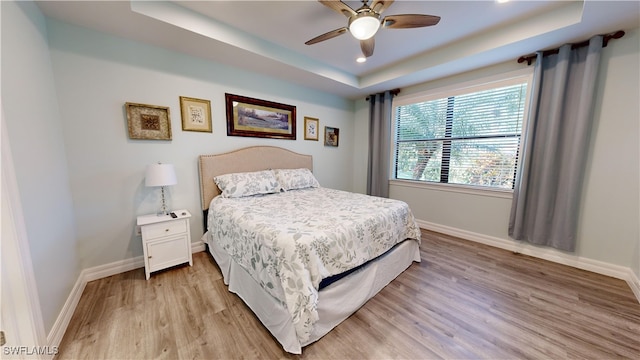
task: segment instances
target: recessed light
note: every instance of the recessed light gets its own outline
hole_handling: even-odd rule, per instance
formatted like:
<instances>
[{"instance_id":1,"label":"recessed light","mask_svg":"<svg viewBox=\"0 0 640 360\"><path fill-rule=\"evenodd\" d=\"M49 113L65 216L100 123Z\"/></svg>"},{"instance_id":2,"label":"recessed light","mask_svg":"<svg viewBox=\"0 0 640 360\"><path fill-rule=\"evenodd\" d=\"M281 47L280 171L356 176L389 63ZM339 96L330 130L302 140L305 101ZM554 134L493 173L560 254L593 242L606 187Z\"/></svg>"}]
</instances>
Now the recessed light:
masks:
<instances>
[{"instance_id":1,"label":"recessed light","mask_svg":"<svg viewBox=\"0 0 640 360\"><path fill-rule=\"evenodd\" d=\"M366 57L362 56L360 57L359 57L355 60L359 63L363 63L366 62L367 58L366 60Z\"/></svg>"},{"instance_id":2,"label":"recessed light","mask_svg":"<svg viewBox=\"0 0 640 360\"><path fill-rule=\"evenodd\" d=\"M511 1L509 0L494 0L498 3L505 3Z\"/></svg>"}]
</instances>

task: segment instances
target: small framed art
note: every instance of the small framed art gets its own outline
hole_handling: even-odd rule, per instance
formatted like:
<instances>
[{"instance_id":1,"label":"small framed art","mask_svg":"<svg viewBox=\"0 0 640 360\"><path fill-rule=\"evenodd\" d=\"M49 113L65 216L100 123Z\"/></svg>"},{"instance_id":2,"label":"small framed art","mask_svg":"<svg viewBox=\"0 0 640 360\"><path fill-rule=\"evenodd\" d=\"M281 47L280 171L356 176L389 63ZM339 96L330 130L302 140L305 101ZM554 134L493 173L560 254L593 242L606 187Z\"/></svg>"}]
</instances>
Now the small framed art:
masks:
<instances>
[{"instance_id":1,"label":"small framed art","mask_svg":"<svg viewBox=\"0 0 640 360\"><path fill-rule=\"evenodd\" d=\"M130 139L159 140L171 140L172 138L170 118L169 107L126 102L125 105L127 117L129 135Z\"/></svg>"},{"instance_id":2,"label":"small framed art","mask_svg":"<svg viewBox=\"0 0 640 360\"><path fill-rule=\"evenodd\" d=\"M304 139L307 140L313 140L317 141L319 138L319 119L315 118L308 117L304 117Z\"/></svg>"},{"instance_id":3,"label":"small framed art","mask_svg":"<svg viewBox=\"0 0 640 360\"><path fill-rule=\"evenodd\" d=\"M180 96L180 102L182 121L182 127L183 131L212 132L211 104L209 100Z\"/></svg>"},{"instance_id":4,"label":"small framed art","mask_svg":"<svg viewBox=\"0 0 640 360\"><path fill-rule=\"evenodd\" d=\"M338 128L330 127L325 126L324 130L324 145L326 146L330 146L337 147L339 142L339 130Z\"/></svg>"}]
</instances>

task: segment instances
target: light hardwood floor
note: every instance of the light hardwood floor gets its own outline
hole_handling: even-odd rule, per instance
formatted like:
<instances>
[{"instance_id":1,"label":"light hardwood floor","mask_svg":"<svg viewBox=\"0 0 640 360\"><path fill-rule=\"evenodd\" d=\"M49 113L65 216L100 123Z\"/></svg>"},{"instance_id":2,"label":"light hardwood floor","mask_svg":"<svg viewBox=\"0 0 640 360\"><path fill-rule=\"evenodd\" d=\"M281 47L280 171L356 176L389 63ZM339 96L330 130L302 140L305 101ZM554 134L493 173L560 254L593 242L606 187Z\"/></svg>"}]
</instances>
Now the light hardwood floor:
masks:
<instances>
[{"instance_id":1,"label":"light hardwood floor","mask_svg":"<svg viewBox=\"0 0 640 360\"><path fill-rule=\"evenodd\" d=\"M57 359L252 359L291 358L328 359L558 359L576 358L597 359L640 358L640 306L627 284L623 281L526 256L439 234L423 231L422 262L414 264L353 315L320 340L303 349L301 357L286 353L237 296L228 292L217 266L208 253L194 253L194 267L183 266L152 274L150 281L145 281L144 268L91 282L87 285L61 344Z\"/></svg>"}]
</instances>

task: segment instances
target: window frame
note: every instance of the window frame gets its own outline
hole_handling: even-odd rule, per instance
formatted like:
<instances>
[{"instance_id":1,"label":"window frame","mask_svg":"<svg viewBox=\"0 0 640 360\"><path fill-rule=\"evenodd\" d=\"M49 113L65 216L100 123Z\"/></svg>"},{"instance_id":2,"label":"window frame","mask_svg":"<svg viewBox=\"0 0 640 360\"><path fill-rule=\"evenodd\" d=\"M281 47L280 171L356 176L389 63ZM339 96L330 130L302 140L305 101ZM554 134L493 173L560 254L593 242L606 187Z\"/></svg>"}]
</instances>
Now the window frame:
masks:
<instances>
[{"instance_id":1,"label":"window frame","mask_svg":"<svg viewBox=\"0 0 640 360\"><path fill-rule=\"evenodd\" d=\"M390 176L389 183L398 186L420 188L452 192L491 196L502 198L512 198L513 189L509 189L486 186L482 186L466 184L446 183L430 181L396 178L395 170L397 158L397 126L396 119L397 107L407 105L452 97L526 82L527 86L523 111L522 128L520 134L520 141L518 153L522 155L523 147L523 139L526 133L531 94L533 83L533 69L523 69L495 75L482 77L474 80L460 82L399 96L393 101L391 122L392 134L390 154L391 158L389 172ZM521 156L519 156L516 165L516 176L520 169Z\"/></svg>"}]
</instances>

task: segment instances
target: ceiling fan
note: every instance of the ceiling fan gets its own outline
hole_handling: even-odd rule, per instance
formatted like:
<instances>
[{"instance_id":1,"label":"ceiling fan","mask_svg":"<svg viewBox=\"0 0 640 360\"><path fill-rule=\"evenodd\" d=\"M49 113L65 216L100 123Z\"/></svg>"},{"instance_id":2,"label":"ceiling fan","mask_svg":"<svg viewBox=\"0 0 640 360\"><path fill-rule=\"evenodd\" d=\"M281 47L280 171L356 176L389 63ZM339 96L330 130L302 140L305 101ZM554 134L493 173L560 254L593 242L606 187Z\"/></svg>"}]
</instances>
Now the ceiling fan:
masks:
<instances>
[{"instance_id":1,"label":"ceiling fan","mask_svg":"<svg viewBox=\"0 0 640 360\"><path fill-rule=\"evenodd\" d=\"M436 25L440 20L439 16L419 14L407 14L389 15L381 19L380 14L388 8L395 0L374 0L371 6L367 6L368 0L361 0L363 4L357 11L341 1L331 0L317 0L322 4L342 14L348 18L348 26L330 31L305 42L306 45L312 45L338 36L348 32L358 40L360 41L361 49L365 57L369 57L373 54L375 42L374 36L381 26L383 28L395 29L416 28Z\"/></svg>"}]
</instances>

